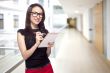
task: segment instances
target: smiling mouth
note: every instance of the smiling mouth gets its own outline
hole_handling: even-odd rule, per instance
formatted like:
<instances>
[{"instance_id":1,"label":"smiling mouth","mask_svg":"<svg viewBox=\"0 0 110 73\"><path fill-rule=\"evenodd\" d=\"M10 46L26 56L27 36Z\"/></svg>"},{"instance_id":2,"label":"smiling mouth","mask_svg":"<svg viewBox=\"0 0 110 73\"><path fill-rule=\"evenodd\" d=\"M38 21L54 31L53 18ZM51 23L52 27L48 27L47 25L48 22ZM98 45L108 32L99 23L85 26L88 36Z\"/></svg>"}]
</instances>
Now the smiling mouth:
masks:
<instances>
[{"instance_id":1,"label":"smiling mouth","mask_svg":"<svg viewBox=\"0 0 110 73\"><path fill-rule=\"evenodd\" d=\"M35 21L39 22L40 20L39 19L35 19Z\"/></svg>"}]
</instances>

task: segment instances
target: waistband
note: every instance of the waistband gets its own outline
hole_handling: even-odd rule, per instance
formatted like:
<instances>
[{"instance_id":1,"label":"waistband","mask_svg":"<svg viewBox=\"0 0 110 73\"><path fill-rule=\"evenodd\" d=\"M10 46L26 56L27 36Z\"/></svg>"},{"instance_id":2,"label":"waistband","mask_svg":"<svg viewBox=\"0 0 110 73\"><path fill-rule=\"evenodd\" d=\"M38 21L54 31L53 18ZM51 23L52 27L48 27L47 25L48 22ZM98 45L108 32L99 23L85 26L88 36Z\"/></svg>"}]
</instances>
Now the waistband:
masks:
<instances>
[{"instance_id":1,"label":"waistband","mask_svg":"<svg viewBox=\"0 0 110 73\"><path fill-rule=\"evenodd\" d=\"M33 70L36 69L40 69L50 64L50 62L48 63L43 66L35 68L26 68L26 70L28 69L32 70L31 69Z\"/></svg>"}]
</instances>

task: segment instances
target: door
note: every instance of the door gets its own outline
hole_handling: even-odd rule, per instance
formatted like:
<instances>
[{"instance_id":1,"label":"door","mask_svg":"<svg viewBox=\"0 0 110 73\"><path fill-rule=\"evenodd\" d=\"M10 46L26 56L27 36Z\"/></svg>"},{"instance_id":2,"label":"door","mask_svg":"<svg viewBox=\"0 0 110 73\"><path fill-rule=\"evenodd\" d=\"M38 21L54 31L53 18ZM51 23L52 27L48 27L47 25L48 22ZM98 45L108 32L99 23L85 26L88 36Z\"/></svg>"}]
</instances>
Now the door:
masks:
<instances>
[{"instance_id":1,"label":"door","mask_svg":"<svg viewBox=\"0 0 110 73\"><path fill-rule=\"evenodd\" d=\"M103 30L103 2L101 2L97 4L93 9L93 18L94 32L94 37L93 42L95 46L101 54L104 54L104 43L103 45L104 41Z\"/></svg>"}]
</instances>

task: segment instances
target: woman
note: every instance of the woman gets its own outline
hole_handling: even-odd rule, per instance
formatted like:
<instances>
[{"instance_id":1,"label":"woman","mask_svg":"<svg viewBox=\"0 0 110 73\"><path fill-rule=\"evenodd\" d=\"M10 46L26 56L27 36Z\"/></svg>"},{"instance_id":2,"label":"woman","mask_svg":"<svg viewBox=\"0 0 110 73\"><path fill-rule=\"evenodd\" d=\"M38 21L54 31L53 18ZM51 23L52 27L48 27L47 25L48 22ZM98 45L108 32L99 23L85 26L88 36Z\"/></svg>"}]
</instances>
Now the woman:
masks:
<instances>
[{"instance_id":1,"label":"woman","mask_svg":"<svg viewBox=\"0 0 110 73\"><path fill-rule=\"evenodd\" d=\"M48 47L42 47L38 48L38 47L40 43L48 32L45 28L44 26L45 14L44 10L42 6L36 3L31 5L30 5L27 11L26 17L25 28L23 29L19 29L17 33L17 39L19 48L23 57L25 61L26 67L25 73L53 73L53 70L49 60L48 57L50 55L51 51L52 44L48 44ZM44 33L44 37L43 35Z\"/></svg>"}]
</instances>

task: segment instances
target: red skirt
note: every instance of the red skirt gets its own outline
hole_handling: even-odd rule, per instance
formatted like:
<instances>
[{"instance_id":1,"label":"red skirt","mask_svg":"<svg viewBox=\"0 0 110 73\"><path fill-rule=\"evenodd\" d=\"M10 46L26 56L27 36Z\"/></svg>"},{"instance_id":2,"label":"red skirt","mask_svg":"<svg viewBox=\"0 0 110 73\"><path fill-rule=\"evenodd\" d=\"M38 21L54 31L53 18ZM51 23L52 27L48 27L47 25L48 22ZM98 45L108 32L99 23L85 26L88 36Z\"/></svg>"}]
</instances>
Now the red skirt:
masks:
<instances>
[{"instance_id":1,"label":"red skirt","mask_svg":"<svg viewBox=\"0 0 110 73\"><path fill-rule=\"evenodd\" d=\"M27 69L26 68L25 73L54 73L52 68L51 64L47 64L46 66L40 68L32 69Z\"/></svg>"}]
</instances>

